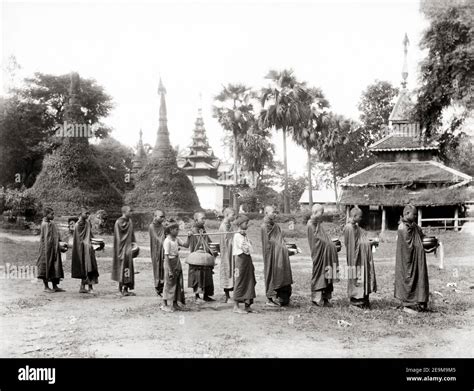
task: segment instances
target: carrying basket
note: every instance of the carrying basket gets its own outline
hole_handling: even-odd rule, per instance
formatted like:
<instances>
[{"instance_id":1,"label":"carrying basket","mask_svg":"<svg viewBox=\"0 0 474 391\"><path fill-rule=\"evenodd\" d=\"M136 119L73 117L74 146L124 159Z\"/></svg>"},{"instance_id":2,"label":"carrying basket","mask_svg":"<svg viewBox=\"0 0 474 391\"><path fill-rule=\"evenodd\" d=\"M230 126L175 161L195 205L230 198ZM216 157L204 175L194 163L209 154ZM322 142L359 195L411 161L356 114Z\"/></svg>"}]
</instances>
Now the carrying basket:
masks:
<instances>
[{"instance_id":1,"label":"carrying basket","mask_svg":"<svg viewBox=\"0 0 474 391\"><path fill-rule=\"evenodd\" d=\"M203 250L198 250L198 251L190 253L186 259L185 262L190 265L199 266L215 266L215 257L208 253Z\"/></svg>"}]
</instances>

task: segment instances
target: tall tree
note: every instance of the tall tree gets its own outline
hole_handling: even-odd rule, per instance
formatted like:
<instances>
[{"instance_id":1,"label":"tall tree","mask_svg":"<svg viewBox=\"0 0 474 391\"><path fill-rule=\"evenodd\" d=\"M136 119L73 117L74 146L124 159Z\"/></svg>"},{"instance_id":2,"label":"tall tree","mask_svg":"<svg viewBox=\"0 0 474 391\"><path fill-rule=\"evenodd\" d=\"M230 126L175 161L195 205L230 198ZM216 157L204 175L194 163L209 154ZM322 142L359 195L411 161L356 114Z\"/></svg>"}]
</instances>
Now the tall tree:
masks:
<instances>
[{"instance_id":1,"label":"tall tree","mask_svg":"<svg viewBox=\"0 0 474 391\"><path fill-rule=\"evenodd\" d=\"M232 141L234 164L234 185L237 186L239 182L238 173L238 166L240 161L239 150L239 138L247 134L254 120L253 106L251 102L253 95L251 88L241 84L229 84L223 87L222 91L214 98L216 103L213 107L213 115L218 121L225 131L231 132L232 137ZM234 207L237 207L237 197L234 193Z\"/></svg>"},{"instance_id":2,"label":"tall tree","mask_svg":"<svg viewBox=\"0 0 474 391\"><path fill-rule=\"evenodd\" d=\"M365 130L368 136L373 143L383 136L383 128L388 125L389 117L393 109L395 103L394 98L399 94L399 89L395 87L389 82L376 80L375 82L367 87L362 94L358 107L360 113L360 119Z\"/></svg>"},{"instance_id":3,"label":"tall tree","mask_svg":"<svg viewBox=\"0 0 474 391\"><path fill-rule=\"evenodd\" d=\"M287 153L287 134L290 132L297 132L307 124L307 117L305 116L309 92L307 90L305 83L298 81L294 74L293 69L280 71L271 70L265 78L270 80L270 86L261 90L261 100L262 110L260 116L260 123L264 129L273 128L282 131L283 137L284 169L285 173L284 194L284 212L289 214L290 208L290 202L288 192L288 176Z\"/></svg>"},{"instance_id":4,"label":"tall tree","mask_svg":"<svg viewBox=\"0 0 474 391\"><path fill-rule=\"evenodd\" d=\"M317 137L318 135L317 130L326 125L326 113L325 109L329 108L329 103L325 97L321 89L317 88L310 88L305 111L307 117L307 121L306 125L296 129L292 132L294 141L305 149L307 154L307 175L309 203L309 207L312 208L313 204L312 189L313 191L312 170L312 160L311 155L312 151L317 145L318 141Z\"/></svg>"},{"instance_id":5,"label":"tall tree","mask_svg":"<svg viewBox=\"0 0 474 391\"><path fill-rule=\"evenodd\" d=\"M442 2L431 0L422 0L421 5L421 10L429 21L429 26L424 32L419 46L428 53L421 63L421 84L418 91L418 99L416 109L417 116L421 123L426 129L427 136L433 136L445 132L450 133L462 123L458 118L453 119L452 124L441 130L442 119L444 110L454 104L460 105L471 111L474 106L474 96L472 89L474 81L474 25L472 21L473 9L471 0L461 0L454 2ZM441 149L452 137L443 137Z\"/></svg>"}]
</instances>

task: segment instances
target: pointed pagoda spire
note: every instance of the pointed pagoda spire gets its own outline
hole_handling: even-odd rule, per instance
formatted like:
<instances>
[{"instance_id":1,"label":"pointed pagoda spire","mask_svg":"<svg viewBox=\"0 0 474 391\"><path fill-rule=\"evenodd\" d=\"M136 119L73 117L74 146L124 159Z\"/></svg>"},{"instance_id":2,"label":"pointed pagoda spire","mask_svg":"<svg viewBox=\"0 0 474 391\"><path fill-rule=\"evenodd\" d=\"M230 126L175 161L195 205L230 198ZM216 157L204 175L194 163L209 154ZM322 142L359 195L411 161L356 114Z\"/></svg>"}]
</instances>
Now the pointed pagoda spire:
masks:
<instances>
[{"instance_id":1,"label":"pointed pagoda spire","mask_svg":"<svg viewBox=\"0 0 474 391\"><path fill-rule=\"evenodd\" d=\"M156 144L154 149L154 153L159 157L163 157L169 153L172 148L170 142L169 137L169 133L167 125L167 112L165 94L166 96L166 90L164 86L160 77L158 92L160 96L159 122L159 126L157 136Z\"/></svg>"},{"instance_id":2,"label":"pointed pagoda spire","mask_svg":"<svg viewBox=\"0 0 474 391\"><path fill-rule=\"evenodd\" d=\"M403 78L402 84L401 82L403 88L406 88L408 73L407 57L409 41L407 34L406 32L403 40L404 52L404 61L402 71L402 80Z\"/></svg>"},{"instance_id":3,"label":"pointed pagoda spire","mask_svg":"<svg viewBox=\"0 0 474 391\"><path fill-rule=\"evenodd\" d=\"M137 158L141 159L146 158L146 151L145 151L142 137L143 135L142 129L140 129L139 134L139 140L137 146L136 158Z\"/></svg>"}]
</instances>

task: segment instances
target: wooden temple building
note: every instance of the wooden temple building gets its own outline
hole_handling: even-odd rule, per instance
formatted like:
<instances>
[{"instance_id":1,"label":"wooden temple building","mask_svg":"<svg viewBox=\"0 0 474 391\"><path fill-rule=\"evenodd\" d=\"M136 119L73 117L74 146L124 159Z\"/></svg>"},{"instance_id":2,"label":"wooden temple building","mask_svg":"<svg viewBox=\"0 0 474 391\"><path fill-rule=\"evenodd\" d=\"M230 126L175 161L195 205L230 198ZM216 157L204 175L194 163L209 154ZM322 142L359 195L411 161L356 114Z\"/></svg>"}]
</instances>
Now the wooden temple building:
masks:
<instances>
[{"instance_id":1,"label":"wooden temple building","mask_svg":"<svg viewBox=\"0 0 474 391\"><path fill-rule=\"evenodd\" d=\"M342 190L340 203L346 206L347 216L351 207L356 205L364 211L365 221L361 222L367 229L376 230L396 229L404 206L410 202L418 208L418 222L420 226L439 226L443 221L454 229L459 226L459 218L464 215L466 203L472 198L468 187L472 181L472 177L443 164L438 157L439 148L436 142L426 141L418 122L412 119L413 104L410 98L410 93L406 87L407 72L406 62L407 40L405 37L405 62L402 74L402 88L390 116L386 135L380 140L370 146L370 151L377 156L377 162L343 179L340 183Z\"/></svg>"},{"instance_id":2,"label":"wooden temple building","mask_svg":"<svg viewBox=\"0 0 474 391\"><path fill-rule=\"evenodd\" d=\"M231 197L230 188L233 184L233 165L223 162L215 156L212 148L209 144L202 115L202 109L199 108L197 117L195 121L191 145L180 153L177 160L178 166L185 171L192 183L198 196L201 206L205 209L220 211L231 204Z\"/></svg>"}]
</instances>

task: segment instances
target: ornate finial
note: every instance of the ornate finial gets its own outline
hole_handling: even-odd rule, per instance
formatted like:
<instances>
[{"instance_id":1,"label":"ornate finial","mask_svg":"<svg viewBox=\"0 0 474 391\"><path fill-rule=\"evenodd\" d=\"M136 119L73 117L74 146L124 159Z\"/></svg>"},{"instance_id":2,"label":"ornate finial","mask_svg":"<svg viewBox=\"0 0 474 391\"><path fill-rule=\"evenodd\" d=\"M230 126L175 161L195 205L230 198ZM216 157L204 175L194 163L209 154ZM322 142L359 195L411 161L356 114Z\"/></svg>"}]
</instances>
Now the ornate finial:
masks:
<instances>
[{"instance_id":1,"label":"ornate finial","mask_svg":"<svg viewBox=\"0 0 474 391\"><path fill-rule=\"evenodd\" d=\"M202 94L200 91L199 96L199 100L198 113L198 117L202 118Z\"/></svg>"},{"instance_id":2,"label":"ornate finial","mask_svg":"<svg viewBox=\"0 0 474 391\"><path fill-rule=\"evenodd\" d=\"M407 56L409 41L407 34L405 32L405 36L403 41L404 51L404 60L402 72L402 77L403 79L402 84L401 82L403 88L406 88L408 74L407 57Z\"/></svg>"},{"instance_id":3,"label":"ornate finial","mask_svg":"<svg viewBox=\"0 0 474 391\"><path fill-rule=\"evenodd\" d=\"M166 90L162 82L161 76L159 80L158 94L166 94Z\"/></svg>"},{"instance_id":4,"label":"ornate finial","mask_svg":"<svg viewBox=\"0 0 474 391\"><path fill-rule=\"evenodd\" d=\"M139 140L141 144L142 142L142 133L143 135L142 129L140 129L139 134Z\"/></svg>"}]
</instances>

